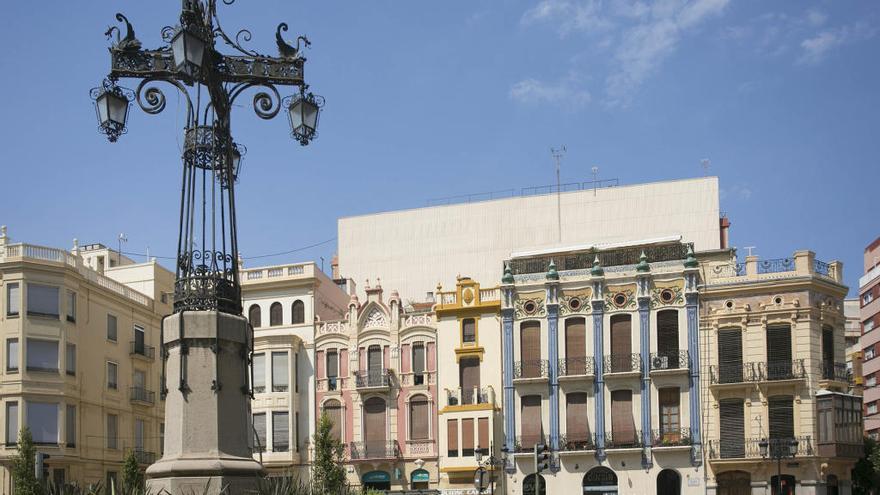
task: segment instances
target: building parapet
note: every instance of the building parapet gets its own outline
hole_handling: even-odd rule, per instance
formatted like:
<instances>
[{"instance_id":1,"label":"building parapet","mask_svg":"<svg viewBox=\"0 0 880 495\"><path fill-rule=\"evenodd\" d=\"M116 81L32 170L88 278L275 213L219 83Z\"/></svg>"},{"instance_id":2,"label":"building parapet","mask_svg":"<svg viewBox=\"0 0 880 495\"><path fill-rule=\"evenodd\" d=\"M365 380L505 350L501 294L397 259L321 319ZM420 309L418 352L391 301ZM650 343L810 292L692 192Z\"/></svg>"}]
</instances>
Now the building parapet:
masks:
<instances>
[{"instance_id":1,"label":"building parapet","mask_svg":"<svg viewBox=\"0 0 880 495\"><path fill-rule=\"evenodd\" d=\"M310 278L315 276L315 264L310 262L304 263L281 265L240 270L240 276L241 284L256 283L264 282L268 280L276 281L303 278Z\"/></svg>"},{"instance_id":2,"label":"building parapet","mask_svg":"<svg viewBox=\"0 0 880 495\"><path fill-rule=\"evenodd\" d=\"M815 276L842 284L842 264L838 261L826 262L816 259L814 253L810 251L796 251L792 257L767 259L761 259L757 256L747 256L744 262L739 262L735 260L719 263L710 263L704 271L705 283L709 286L724 285L748 282L757 282L767 280L776 280L806 276Z\"/></svg>"}]
</instances>

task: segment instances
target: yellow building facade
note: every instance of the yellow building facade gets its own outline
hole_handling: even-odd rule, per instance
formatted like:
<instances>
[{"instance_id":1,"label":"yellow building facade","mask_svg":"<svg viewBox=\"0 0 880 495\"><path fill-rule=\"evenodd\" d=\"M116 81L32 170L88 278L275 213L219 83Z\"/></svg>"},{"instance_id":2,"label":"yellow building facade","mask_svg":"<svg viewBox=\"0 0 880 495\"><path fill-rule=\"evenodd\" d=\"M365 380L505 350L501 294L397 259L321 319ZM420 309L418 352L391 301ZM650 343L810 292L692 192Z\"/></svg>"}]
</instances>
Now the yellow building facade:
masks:
<instances>
[{"instance_id":1,"label":"yellow building facade","mask_svg":"<svg viewBox=\"0 0 880 495\"><path fill-rule=\"evenodd\" d=\"M153 261L138 264L101 245L76 246L70 251L26 244L9 244L5 229L0 234L0 269L2 360L0 371L0 414L3 424L3 443L0 449L0 493L11 493L10 458L15 455L19 429L28 426L39 451L48 455L46 474L57 482L85 484L117 481L125 454L132 450L144 467L162 454L164 404L161 395L162 362L159 349L162 318L171 312L173 275Z\"/></svg>"}]
</instances>

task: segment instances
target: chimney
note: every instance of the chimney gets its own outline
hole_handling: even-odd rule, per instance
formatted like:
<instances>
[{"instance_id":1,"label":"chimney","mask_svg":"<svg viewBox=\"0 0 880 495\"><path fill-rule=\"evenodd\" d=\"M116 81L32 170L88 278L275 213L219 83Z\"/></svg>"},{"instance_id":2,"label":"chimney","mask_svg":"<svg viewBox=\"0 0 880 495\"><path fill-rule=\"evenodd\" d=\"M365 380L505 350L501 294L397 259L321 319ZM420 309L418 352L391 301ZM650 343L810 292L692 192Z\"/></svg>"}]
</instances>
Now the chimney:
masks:
<instances>
[{"instance_id":1,"label":"chimney","mask_svg":"<svg viewBox=\"0 0 880 495\"><path fill-rule=\"evenodd\" d=\"M729 232L730 222L727 216L723 215L720 219L720 249L727 249L729 246Z\"/></svg>"},{"instance_id":2,"label":"chimney","mask_svg":"<svg viewBox=\"0 0 880 495\"><path fill-rule=\"evenodd\" d=\"M331 260L331 278L335 280L340 279L338 257L335 253Z\"/></svg>"}]
</instances>

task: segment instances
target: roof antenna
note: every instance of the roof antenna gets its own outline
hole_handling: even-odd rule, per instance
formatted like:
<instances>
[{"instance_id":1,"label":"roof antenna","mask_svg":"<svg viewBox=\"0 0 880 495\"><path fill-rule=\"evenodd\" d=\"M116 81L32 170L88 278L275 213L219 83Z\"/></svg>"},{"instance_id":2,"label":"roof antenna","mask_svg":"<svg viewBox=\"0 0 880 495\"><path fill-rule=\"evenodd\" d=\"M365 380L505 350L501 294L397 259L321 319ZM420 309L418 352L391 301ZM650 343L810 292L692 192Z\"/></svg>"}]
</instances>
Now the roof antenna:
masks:
<instances>
[{"instance_id":1,"label":"roof antenna","mask_svg":"<svg viewBox=\"0 0 880 495\"><path fill-rule=\"evenodd\" d=\"M704 157L701 161L701 167L703 168L704 172L704 176L708 176L711 163L710 159Z\"/></svg>"},{"instance_id":2,"label":"roof antenna","mask_svg":"<svg viewBox=\"0 0 880 495\"><path fill-rule=\"evenodd\" d=\"M557 209L558 231L558 241L561 245L562 240L561 231L561 192L560 169L561 160L567 151L565 145L562 145L561 148L551 148L551 155L555 158L556 170L557 192Z\"/></svg>"},{"instance_id":3,"label":"roof antenna","mask_svg":"<svg viewBox=\"0 0 880 495\"><path fill-rule=\"evenodd\" d=\"M748 250L748 254L747 256L751 257L753 249L757 249L756 248L755 246L746 246L743 248Z\"/></svg>"},{"instance_id":4,"label":"roof antenna","mask_svg":"<svg viewBox=\"0 0 880 495\"><path fill-rule=\"evenodd\" d=\"M121 244L124 242L128 243L128 239L125 233L121 233L118 235L117 242L117 247L118 245L117 254L117 264L121 266L122 265L121 260L121 254L122 256L121 248Z\"/></svg>"}]
</instances>

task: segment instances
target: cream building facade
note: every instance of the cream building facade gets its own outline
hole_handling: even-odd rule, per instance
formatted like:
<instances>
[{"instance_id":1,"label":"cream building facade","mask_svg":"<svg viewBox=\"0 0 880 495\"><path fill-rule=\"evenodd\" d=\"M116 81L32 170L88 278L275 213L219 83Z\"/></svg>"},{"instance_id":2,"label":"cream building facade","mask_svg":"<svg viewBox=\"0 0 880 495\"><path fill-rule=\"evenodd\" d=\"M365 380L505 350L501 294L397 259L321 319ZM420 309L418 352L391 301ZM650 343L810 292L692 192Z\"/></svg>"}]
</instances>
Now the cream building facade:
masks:
<instances>
[{"instance_id":1,"label":"cream building facade","mask_svg":"<svg viewBox=\"0 0 880 495\"><path fill-rule=\"evenodd\" d=\"M838 495L851 493L851 470L862 451L862 398L848 394L849 383L846 371L844 299L848 289L842 285L842 266L839 262L823 263L810 251L797 251L791 258L761 259L751 255L739 264L733 251L725 250L700 254L701 283L700 307L702 372L704 388L703 416L708 494L733 495L783 493ZM774 452L789 456L778 462L773 458Z\"/></svg>"},{"instance_id":2,"label":"cream building facade","mask_svg":"<svg viewBox=\"0 0 880 495\"><path fill-rule=\"evenodd\" d=\"M101 245L75 246L71 251L33 245L9 243L5 227L0 232L0 287L3 296L0 323L3 345L0 390L0 413L3 419L3 445L0 449L0 493L11 493L9 463L16 450L19 428L29 426L39 451L48 454L47 473L57 482L85 484L100 482L111 483L118 479L124 455L132 450L144 467L162 454L164 429L164 404L160 391L162 364L158 349L163 317L171 312L172 274L153 261L137 263Z\"/></svg>"},{"instance_id":3,"label":"cream building facade","mask_svg":"<svg viewBox=\"0 0 880 495\"><path fill-rule=\"evenodd\" d=\"M315 345L316 325L325 320L335 320L346 314L349 298L345 290L349 281L344 281L341 288L314 263L309 262L241 269L242 306L253 330L253 340L251 361L253 398L251 404L254 434L253 442L254 458L260 461L269 473L292 473L304 480L309 479L310 442L315 429Z\"/></svg>"},{"instance_id":4,"label":"cream building facade","mask_svg":"<svg viewBox=\"0 0 880 495\"><path fill-rule=\"evenodd\" d=\"M434 307L437 318L438 387L440 395L438 416L439 466L440 476L437 488L442 494L459 495L473 490L475 471L478 467L478 456L485 462L492 456L500 458L503 445L502 388L502 351L500 313L500 292L497 286L483 287L476 281L466 277L459 277L453 289L448 291L439 286L435 293L436 303ZM502 478L496 474L495 493L503 493ZM490 474L498 471L492 466L485 466Z\"/></svg>"},{"instance_id":5,"label":"cream building facade","mask_svg":"<svg viewBox=\"0 0 880 495\"><path fill-rule=\"evenodd\" d=\"M548 250L515 255L507 261L501 288L505 449L507 453L506 490L507 494L592 493L625 493L704 494L700 408L701 398L697 317L698 271L691 244L667 240L619 245L605 250L583 249ZM550 468L540 475L535 475L533 457L534 445L547 445L551 452Z\"/></svg>"}]
</instances>

